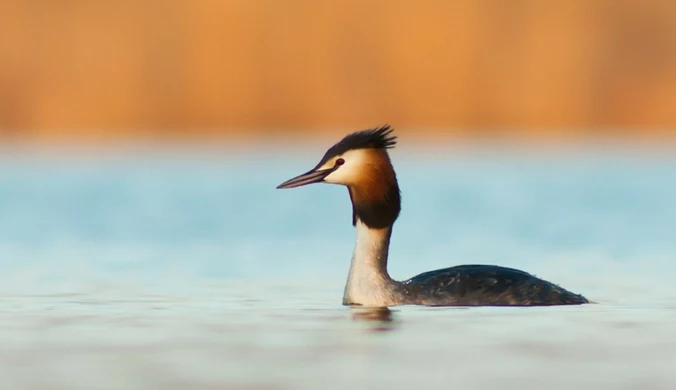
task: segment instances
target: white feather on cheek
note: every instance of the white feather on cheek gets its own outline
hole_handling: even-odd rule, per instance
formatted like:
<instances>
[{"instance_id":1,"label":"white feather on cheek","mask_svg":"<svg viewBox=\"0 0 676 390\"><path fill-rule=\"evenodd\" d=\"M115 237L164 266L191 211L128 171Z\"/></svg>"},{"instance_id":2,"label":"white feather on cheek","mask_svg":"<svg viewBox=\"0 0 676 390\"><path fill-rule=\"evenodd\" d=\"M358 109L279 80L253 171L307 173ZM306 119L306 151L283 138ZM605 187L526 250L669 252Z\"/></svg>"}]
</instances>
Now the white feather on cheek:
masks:
<instances>
[{"instance_id":1,"label":"white feather on cheek","mask_svg":"<svg viewBox=\"0 0 676 390\"><path fill-rule=\"evenodd\" d=\"M372 149L359 149L349 151L331 160L321 168L324 169L332 169L335 165L335 160L341 158L346 162L325 178L325 182L350 186L372 186L368 183L379 183L384 176L391 176L386 172L393 170L387 154L381 151Z\"/></svg>"}]
</instances>

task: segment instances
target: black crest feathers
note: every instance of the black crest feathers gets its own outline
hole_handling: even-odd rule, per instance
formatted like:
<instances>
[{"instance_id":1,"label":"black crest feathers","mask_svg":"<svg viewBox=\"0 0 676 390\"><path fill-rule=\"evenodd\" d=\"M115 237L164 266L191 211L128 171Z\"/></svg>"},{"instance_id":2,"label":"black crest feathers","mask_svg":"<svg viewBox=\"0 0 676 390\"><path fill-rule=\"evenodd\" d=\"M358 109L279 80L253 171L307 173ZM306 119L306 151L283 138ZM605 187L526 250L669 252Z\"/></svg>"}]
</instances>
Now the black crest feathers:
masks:
<instances>
[{"instance_id":1,"label":"black crest feathers","mask_svg":"<svg viewBox=\"0 0 676 390\"><path fill-rule=\"evenodd\" d=\"M355 132L346 136L328 150L322 159L321 165L329 159L335 156L343 154L349 150L358 149L386 149L393 148L396 144L396 136L392 135L394 129L388 125L384 126Z\"/></svg>"}]
</instances>

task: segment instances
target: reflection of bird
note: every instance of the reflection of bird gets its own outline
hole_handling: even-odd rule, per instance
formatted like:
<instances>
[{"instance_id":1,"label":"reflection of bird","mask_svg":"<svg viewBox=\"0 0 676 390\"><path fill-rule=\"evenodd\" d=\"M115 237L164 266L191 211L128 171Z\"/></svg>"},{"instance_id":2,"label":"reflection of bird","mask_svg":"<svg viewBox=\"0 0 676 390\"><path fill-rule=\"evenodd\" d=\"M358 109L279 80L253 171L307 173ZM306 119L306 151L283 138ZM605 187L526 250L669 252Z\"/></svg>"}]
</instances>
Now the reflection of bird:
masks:
<instances>
[{"instance_id":1,"label":"reflection of bird","mask_svg":"<svg viewBox=\"0 0 676 390\"><path fill-rule=\"evenodd\" d=\"M399 214L401 205L400 193L395 172L386 149L394 147L396 140L391 127L385 126L380 128L361 131L348 135L329 149L319 163L311 170L287 181L276 187L281 189L297 187L313 183L323 182L343 185L348 188L353 210L352 223L356 227L357 237L342 304L382 307L407 304L445 306L520 306L543 305L571 305L588 303L587 299L520 270L488 265L464 265L427 272L402 282L392 280L387 271L388 250L393 225Z\"/></svg>"},{"instance_id":2,"label":"reflection of bird","mask_svg":"<svg viewBox=\"0 0 676 390\"><path fill-rule=\"evenodd\" d=\"M358 320L380 322L386 323L388 322L392 322L392 314L391 310L386 307L367 307L361 308L357 307L359 308L355 308L352 314L353 319Z\"/></svg>"}]
</instances>

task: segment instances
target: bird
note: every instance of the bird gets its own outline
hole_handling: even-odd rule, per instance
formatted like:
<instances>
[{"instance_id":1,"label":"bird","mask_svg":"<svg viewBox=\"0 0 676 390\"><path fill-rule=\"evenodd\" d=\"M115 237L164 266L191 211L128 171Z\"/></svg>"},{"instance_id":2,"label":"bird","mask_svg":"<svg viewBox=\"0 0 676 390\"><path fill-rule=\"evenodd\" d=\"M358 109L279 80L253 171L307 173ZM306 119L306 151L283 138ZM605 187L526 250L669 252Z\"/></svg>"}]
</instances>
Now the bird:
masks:
<instances>
[{"instance_id":1,"label":"bird","mask_svg":"<svg viewBox=\"0 0 676 390\"><path fill-rule=\"evenodd\" d=\"M521 270L495 265L476 264L460 265L422 273L404 281L398 281L391 278L387 269L389 250L393 226L401 211L401 194L396 175L388 150L395 147L397 139L390 124L351 133L329 148L316 166L307 172L292 178L279 185L276 189L290 189L316 183L328 183L347 187L352 206L352 223L356 231L356 239L342 301L347 306L384 307L407 305L440 306L532 306L577 305L591 303L586 298Z\"/></svg>"}]
</instances>

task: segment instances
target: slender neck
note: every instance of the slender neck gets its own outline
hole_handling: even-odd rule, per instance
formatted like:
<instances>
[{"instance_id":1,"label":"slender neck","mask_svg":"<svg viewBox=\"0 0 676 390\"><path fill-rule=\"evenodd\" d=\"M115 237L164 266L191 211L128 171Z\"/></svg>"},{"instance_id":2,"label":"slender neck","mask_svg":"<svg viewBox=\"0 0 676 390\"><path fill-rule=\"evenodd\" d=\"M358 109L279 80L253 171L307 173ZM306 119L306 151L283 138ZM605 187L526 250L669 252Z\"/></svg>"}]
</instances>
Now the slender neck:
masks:
<instances>
[{"instance_id":1,"label":"slender neck","mask_svg":"<svg viewBox=\"0 0 676 390\"><path fill-rule=\"evenodd\" d=\"M368 226L359 219L356 219L356 241L346 286L344 291L343 304L370 306L387 306L395 303L395 288L398 283L391 279L387 271L388 252L392 230L392 225L382 228L373 228Z\"/></svg>"}]
</instances>

